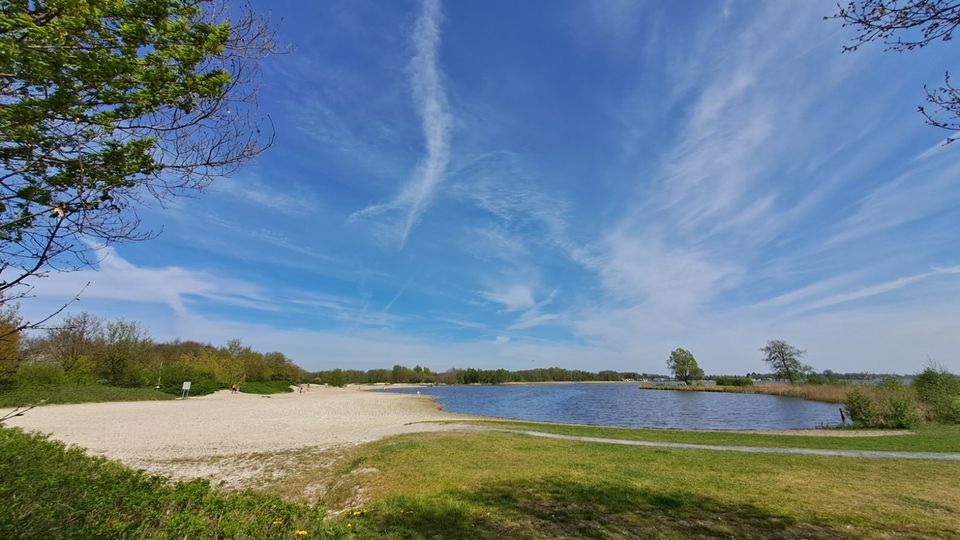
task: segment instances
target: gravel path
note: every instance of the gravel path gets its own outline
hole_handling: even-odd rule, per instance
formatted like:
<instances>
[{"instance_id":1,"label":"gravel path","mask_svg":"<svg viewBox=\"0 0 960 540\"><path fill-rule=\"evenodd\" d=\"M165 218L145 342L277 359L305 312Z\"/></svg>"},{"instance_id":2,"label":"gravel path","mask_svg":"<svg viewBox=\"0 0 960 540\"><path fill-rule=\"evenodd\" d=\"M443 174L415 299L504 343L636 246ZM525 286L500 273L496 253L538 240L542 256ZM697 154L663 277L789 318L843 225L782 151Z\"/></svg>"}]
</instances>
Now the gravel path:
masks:
<instances>
[{"instance_id":1,"label":"gravel path","mask_svg":"<svg viewBox=\"0 0 960 540\"><path fill-rule=\"evenodd\" d=\"M509 433L554 439L648 447L705 450L752 453L783 454L826 456L877 459L908 459L954 461L960 461L960 453L849 450L739 446L677 443L630 440L556 434L536 431L475 427L458 428L458 430Z\"/></svg>"}]
</instances>

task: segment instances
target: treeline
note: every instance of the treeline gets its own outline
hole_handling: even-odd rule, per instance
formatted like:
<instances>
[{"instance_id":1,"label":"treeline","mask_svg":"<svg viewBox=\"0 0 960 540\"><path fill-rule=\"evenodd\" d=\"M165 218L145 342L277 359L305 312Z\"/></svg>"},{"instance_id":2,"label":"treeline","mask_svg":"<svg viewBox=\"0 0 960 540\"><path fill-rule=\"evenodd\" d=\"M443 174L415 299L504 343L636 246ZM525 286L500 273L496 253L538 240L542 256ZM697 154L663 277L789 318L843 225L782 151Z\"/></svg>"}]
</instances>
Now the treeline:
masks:
<instances>
[{"instance_id":1,"label":"treeline","mask_svg":"<svg viewBox=\"0 0 960 540\"><path fill-rule=\"evenodd\" d=\"M844 385L852 383L878 383L883 380L894 379L900 380L910 378L902 375L888 374L851 373L836 373L825 369L822 373L813 372L805 375L797 380L796 383L808 385ZM749 373L745 376L717 375L706 376L704 380L711 380L720 386L752 386L755 381L776 381L783 380L777 374L769 373Z\"/></svg>"},{"instance_id":2,"label":"treeline","mask_svg":"<svg viewBox=\"0 0 960 540\"><path fill-rule=\"evenodd\" d=\"M435 372L426 367L418 365L412 368L396 364L392 369L350 370L337 369L319 372L314 375L319 382L337 386L348 384L414 383L425 384L500 384L514 382L569 382L602 381L614 382L628 380L638 380L649 375L632 372L600 371L595 373L581 370L571 370L557 367L510 371L504 369L488 370L472 368L461 369L455 368L441 372Z\"/></svg>"},{"instance_id":3,"label":"treeline","mask_svg":"<svg viewBox=\"0 0 960 540\"><path fill-rule=\"evenodd\" d=\"M126 387L156 387L165 392L179 394L183 381L192 381L191 394L203 394L236 384L260 381L280 381L301 382L308 374L280 352L260 353L244 345L237 338L220 347L192 341L154 342L137 322L122 320L106 321L88 313L65 317L61 324L37 336L24 336L10 332L0 340L0 380L6 384L23 384L98 383ZM9 328L11 321L9 313L4 320ZM1 321L0 336L4 333Z\"/></svg>"}]
</instances>

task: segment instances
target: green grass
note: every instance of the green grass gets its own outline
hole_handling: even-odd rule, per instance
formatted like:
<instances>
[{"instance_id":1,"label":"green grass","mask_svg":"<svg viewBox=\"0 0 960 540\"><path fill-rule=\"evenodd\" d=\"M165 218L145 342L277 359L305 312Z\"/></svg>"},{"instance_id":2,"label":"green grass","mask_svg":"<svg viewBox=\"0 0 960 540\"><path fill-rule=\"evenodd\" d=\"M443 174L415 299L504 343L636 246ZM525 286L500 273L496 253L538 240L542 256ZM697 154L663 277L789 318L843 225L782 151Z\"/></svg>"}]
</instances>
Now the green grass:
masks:
<instances>
[{"instance_id":1,"label":"green grass","mask_svg":"<svg viewBox=\"0 0 960 540\"><path fill-rule=\"evenodd\" d=\"M358 492L367 500L367 515L341 517L361 538L538 538L547 537L640 538L943 538L960 536L960 463L898 460L871 460L810 456L747 454L713 451L642 448L583 442L550 440L504 433L436 433L400 436L355 449L345 457L325 495L325 502L334 508L356 506Z\"/></svg>"},{"instance_id":2,"label":"green grass","mask_svg":"<svg viewBox=\"0 0 960 540\"><path fill-rule=\"evenodd\" d=\"M825 436L803 435L781 435L742 433L715 431L692 431L649 429L633 429L556 424L501 421L480 421L471 423L493 428L528 430L568 435L586 436L619 439L696 444L828 449L893 451L960 452L960 425L925 425L907 434L885 435L870 437L845 437L829 436L834 430L824 430Z\"/></svg>"},{"instance_id":3,"label":"green grass","mask_svg":"<svg viewBox=\"0 0 960 540\"><path fill-rule=\"evenodd\" d=\"M161 400L175 399L175 396L148 388L128 388L104 385L93 383L66 383L54 385L6 385L0 388L0 407L14 407L34 404L44 400L48 404L85 403L93 402Z\"/></svg>"},{"instance_id":4,"label":"green grass","mask_svg":"<svg viewBox=\"0 0 960 540\"><path fill-rule=\"evenodd\" d=\"M341 538L348 532L344 526L325 524L323 508L286 502L278 497L245 491L226 495L203 481L173 483L129 469L112 461L88 456L78 449L71 449L38 435L29 435L15 429L0 428L0 531L0 539L67 538L181 538L190 539L213 538L294 538L296 530L307 530L310 538Z\"/></svg>"},{"instance_id":5,"label":"green grass","mask_svg":"<svg viewBox=\"0 0 960 540\"><path fill-rule=\"evenodd\" d=\"M349 449L332 465L317 459L292 459L294 470L271 476L259 490L226 493L202 481L172 483L16 429L0 429L0 538L294 538L295 530L309 530L309 538L725 538L943 538L960 536L960 462L752 454L701 450L646 448L540 438L508 433L456 432L404 435ZM513 428L562 430L571 434L611 436L609 428L513 423ZM737 445L763 436L650 430L616 430L622 435L658 434L675 436L738 435ZM303 486L324 484L321 506L293 502L304 495ZM957 431L938 429L916 435L928 440L957 438ZM345 511L325 521L325 507Z\"/></svg>"},{"instance_id":6,"label":"green grass","mask_svg":"<svg viewBox=\"0 0 960 540\"><path fill-rule=\"evenodd\" d=\"M287 381L256 381L254 382L246 382L240 385L240 392L244 393L259 394L273 394L294 392L291 388L291 383Z\"/></svg>"}]
</instances>

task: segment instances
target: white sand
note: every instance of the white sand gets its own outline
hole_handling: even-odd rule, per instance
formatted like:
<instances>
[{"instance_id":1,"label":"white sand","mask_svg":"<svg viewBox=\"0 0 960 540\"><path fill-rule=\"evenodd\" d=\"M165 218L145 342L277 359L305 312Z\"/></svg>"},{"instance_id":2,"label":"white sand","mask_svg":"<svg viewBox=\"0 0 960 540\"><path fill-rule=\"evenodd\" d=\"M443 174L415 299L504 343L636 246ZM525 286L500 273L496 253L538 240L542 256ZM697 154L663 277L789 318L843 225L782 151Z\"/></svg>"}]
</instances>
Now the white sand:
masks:
<instances>
[{"instance_id":1,"label":"white sand","mask_svg":"<svg viewBox=\"0 0 960 540\"><path fill-rule=\"evenodd\" d=\"M263 396L223 391L207 396L171 401L120 402L46 406L35 408L24 416L7 421L8 425L50 434L52 438L85 448L89 453L119 460L132 467L179 478L192 477L257 476L257 462L268 457L250 454L276 454L298 449L308 449L312 452L339 449L402 433L448 430L452 425L425 422L469 418L463 415L443 412L428 397L313 386L309 392Z\"/></svg>"}]
</instances>

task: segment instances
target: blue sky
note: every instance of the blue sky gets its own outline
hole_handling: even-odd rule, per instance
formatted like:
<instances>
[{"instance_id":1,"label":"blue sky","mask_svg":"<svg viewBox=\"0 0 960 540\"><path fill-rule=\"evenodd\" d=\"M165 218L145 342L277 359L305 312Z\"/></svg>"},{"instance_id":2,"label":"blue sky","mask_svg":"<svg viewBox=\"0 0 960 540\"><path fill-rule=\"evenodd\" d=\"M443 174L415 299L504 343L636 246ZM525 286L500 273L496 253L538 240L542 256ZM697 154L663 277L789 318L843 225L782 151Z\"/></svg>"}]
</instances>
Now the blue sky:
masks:
<instances>
[{"instance_id":1,"label":"blue sky","mask_svg":"<svg viewBox=\"0 0 960 540\"><path fill-rule=\"evenodd\" d=\"M947 133L925 125L915 107L923 101L923 84L937 85L946 69L960 71L956 47L948 43L909 53L884 52L879 44L841 55L853 32L823 18L835 9L833 2L631 2L618 0L529 2L346 1L253 3L273 18L292 51L264 63L260 105L276 125L276 143L260 159L202 195L143 213L148 226L163 233L155 240L100 250L97 268L47 277L23 311L40 314L92 282L73 309L140 320L156 339L184 338L219 343L236 336L260 350L282 350L308 369L389 367L395 364L522 369L547 366L663 372L672 348L689 348L709 374L764 370L758 349L771 339L784 339L808 351L806 361L820 370L914 372L931 360L960 372L960 144L941 146Z\"/></svg>"}]
</instances>

